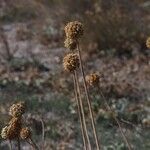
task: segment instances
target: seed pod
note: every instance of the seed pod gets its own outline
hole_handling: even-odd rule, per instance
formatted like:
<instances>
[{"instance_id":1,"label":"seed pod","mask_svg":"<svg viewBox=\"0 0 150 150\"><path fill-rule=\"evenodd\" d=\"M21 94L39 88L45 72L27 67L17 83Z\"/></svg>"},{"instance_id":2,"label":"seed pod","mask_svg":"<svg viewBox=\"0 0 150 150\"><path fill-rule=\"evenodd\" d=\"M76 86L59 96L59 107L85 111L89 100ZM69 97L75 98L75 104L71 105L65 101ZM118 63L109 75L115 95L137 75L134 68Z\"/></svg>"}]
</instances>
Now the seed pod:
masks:
<instances>
[{"instance_id":1,"label":"seed pod","mask_svg":"<svg viewBox=\"0 0 150 150\"><path fill-rule=\"evenodd\" d=\"M31 136L31 130L27 127L23 128L22 128L20 132L20 135L21 139L25 140L26 139L30 138Z\"/></svg>"},{"instance_id":2,"label":"seed pod","mask_svg":"<svg viewBox=\"0 0 150 150\"><path fill-rule=\"evenodd\" d=\"M19 117L23 114L25 113L25 103L23 102L19 102L15 104L14 104L10 107L9 114L13 117Z\"/></svg>"},{"instance_id":3,"label":"seed pod","mask_svg":"<svg viewBox=\"0 0 150 150\"><path fill-rule=\"evenodd\" d=\"M12 118L8 124L8 126L4 127L1 132L1 135L3 139L10 139L11 140L16 138L20 135L19 134L21 127L21 118Z\"/></svg>"},{"instance_id":4,"label":"seed pod","mask_svg":"<svg viewBox=\"0 0 150 150\"><path fill-rule=\"evenodd\" d=\"M75 70L79 67L79 59L77 54L71 53L69 54L68 54L64 57L63 62L64 69L69 72L71 72Z\"/></svg>"},{"instance_id":5,"label":"seed pod","mask_svg":"<svg viewBox=\"0 0 150 150\"><path fill-rule=\"evenodd\" d=\"M149 37L146 42L147 49L148 48L150 48L150 37Z\"/></svg>"},{"instance_id":6,"label":"seed pod","mask_svg":"<svg viewBox=\"0 0 150 150\"><path fill-rule=\"evenodd\" d=\"M91 86L94 86L99 84L99 75L96 74L96 73L92 73L94 74L87 75L86 78L87 83Z\"/></svg>"},{"instance_id":7,"label":"seed pod","mask_svg":"<svg viewBox=\"0 0 150 150\"><path fill-rule=\"evenodd\" d=\"M66 37L69 38L73 39L78 40L78 38L80 38L83 34L84 31L83 24L77 21L73 21L75 22L70 22L66 25L64 31L65 29Z\"/></svg>"},{"instance_id":8,"label":"seed pod","mask_svg":"<svg viewBox=\"0 0 150 150\"><path fill-rule=\"evenodd\" d=\"M9 133L9 127L7 126L6 125L3 129L2 127L1 136L3 139L8 139L9 135L8 131Z\"/></svg>"},{"instance_id":9,"label":"seed pod","mask_svg":"<svg viewBox=\"0 0 150 150\"><path fill-rule=\"evenodd\" d=\"M77 41L73 39L69 38L67 38L64 43L66 48L70 49L68 50L73 50L77 48Z\"/></svg>"}]
</instances>

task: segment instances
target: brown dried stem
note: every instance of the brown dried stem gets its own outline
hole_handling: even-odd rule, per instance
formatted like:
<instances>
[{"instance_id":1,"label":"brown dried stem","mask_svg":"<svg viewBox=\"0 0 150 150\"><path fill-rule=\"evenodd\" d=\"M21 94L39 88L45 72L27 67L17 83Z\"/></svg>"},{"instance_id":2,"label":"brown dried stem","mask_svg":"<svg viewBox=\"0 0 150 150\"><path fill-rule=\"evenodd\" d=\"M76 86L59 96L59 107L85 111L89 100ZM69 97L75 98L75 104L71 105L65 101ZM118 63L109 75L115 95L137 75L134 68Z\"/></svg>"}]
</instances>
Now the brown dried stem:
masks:
<instances>
[{"instance_id":1,"label":"brown dried stem","mask_svg":"<svg viewBox=\"0 0 150 150\"><path fill-rule=\"evenodd\" d=\"M128 148L128 150L132 150L131 146L124 132L123 131L122 127L120 122L115 115L113 115L112 115L117 124L119 128L124 141L126 144ZM103 99L106 107L112 114L114 114L114 112L109 105L106 99L101 90L99 84L98 86L98 90L100 94L100 95Z\"/></svg>"},{"instance_id":2,"label":"brown dried stem","mask_svg":"<svg viewBox=\"0 0 150 150\"><path fill-rule=\"evenodd\" d=\"M45 128L43 119L40 119L40 120L42 127L42 150L44 150L45 140Z\"/></svg>"},{"instance_id":3,"label":"brown dried stem","mask_svg":"<svg viewBox=\"0 0 150 150\"><path fill-rule=\"evenodd\" d=\"M81 127L83 134L82 132L84 139L83 138L84 143L84 148L87 150L91 150L91 146L88 133L86 122L85 117L83 105L81 97L81 93L79 85L78 80L77 72L75 70L73 75L74 83L75 88L74 86L75 91L76 99L78 107L79 114L80 124L81 122ZM87 145L86 143L87 140Z\"/></svg>"},{"instance_id":4,"label":"brown dried stem","mask_svg":"<svg viewBox=\"0 0 150 150\"><path fill-rule=\"evenodd\" d=\"M21 150L20 140L18 136L17 141L18 150Z\"/></svg>"},{"instance_id":5,"label":"brown dried stem","mask_svg":"<svg viewBox=\"0 0 150 150\"><path fill-rule=\"evenodd\" d=\"M31 143L30 144L35 150L39 150L38 146L36 144L33 140L34 139L30 138L30 142L27 143Z\"/></svg>"},{"instance_id":6,"label":"brown dried stem","mask_svg":"<svg viewBox=\"0 0 150 150\"><path fill-rule=\"evenodd\" d=\"M12 150L12 143L10 139L9 142L9 149Z\"/></svg>"},{"instance_id":7,"label":"brown dried stem","mask_svg":"<svg viewBox=\"0 0 150 150\"><path fill-rule=\"evenodd\" d=\"M94 119L94 115L92 110L92 106L88 90L87 85L85 78L85 73L84 72L82 60L81 55L81 51L79 45L79 43L77 43L77 48L79 56L80 68L81 71L84 84L85 93L86 95L86 99L87 101L90 114L91 122L93 131L96 144L97 150L100 150L100 147L97 134L95 123Z\"/></svg>"}]
</instances>

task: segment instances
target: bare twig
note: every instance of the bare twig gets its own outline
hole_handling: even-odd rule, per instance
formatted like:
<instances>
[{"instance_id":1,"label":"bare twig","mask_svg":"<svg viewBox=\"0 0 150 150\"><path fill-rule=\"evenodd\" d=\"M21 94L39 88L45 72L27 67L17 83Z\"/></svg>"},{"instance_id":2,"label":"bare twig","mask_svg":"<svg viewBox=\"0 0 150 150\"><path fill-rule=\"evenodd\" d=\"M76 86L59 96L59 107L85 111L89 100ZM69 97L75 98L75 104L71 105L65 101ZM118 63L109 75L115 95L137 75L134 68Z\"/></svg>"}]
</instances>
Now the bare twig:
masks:
<instances>
[{"instance_id":1,"label":"bare twig","mask_svg":"<svg viewBox=\"0 0 150 150\"><path fill-rule=\"evenodd\" d=\"M21 150L20 140L18 136L17 140L17 144L18 150Z\"/></svg>"},{"instance_id":2,"label":"bare twig","mask_svg":"<svg viewBox=\"0 0 150 150\"><path fill-rule=\"evenodd\" d=\"M9 149L12 150L12 143L10 139L9 142Z\"/></svg>"},{"instance_id":3,"label":"bare twig","mask_svg":"<svg viewBox=\"0 0 150 150\"><path fill-rule=\"evenodd\" d=\"M42 150L44 150L45 140L45 129L44 122L41 118L40 120L42 125Z\"/></svg>"},{"instance_id":4,"label":"bare twig","mask_svg":"<svg viewBox=\"0 0 150 150\"><path fill-rule=\"evenodd\" d=\"M85 79L85 75L84 71L83 66L81 55L81 51L79 46L79 42L77 45L77 47L79 56L80 68L82 74L84 85L85 92L86 96L86 99L87 101L90 114L91 122L94 135L96 145L97 149L98 150L100 150L100 147L97 134L95 123L94 119L94 115L92 110L92 106L89 94L87 87L87 84Z\"/></svg>"},{"instance_id":5,"label":"bare twig","mask_svg":"<svg viewBox=\"0 0 150 150\"><path fill-rule=\"evenodd\" d=\"M30 138L30 143L35 150L41 150L39 148L33 140L34 139Z\"/></svg>"},{"instance_id":6,"label":"bare twig","mask_svg":"<svg viewBox=\"0 0 150 150\"><path fill-rule=\"evenodd\" d=\"M84 147L84 150L87 150L86 138L84 125L82 119L82 114L80 106L78 96L76 83L75 76L73 73L74 88L75 97L78 108L79 119L80 121L82 135Z\"/></svg>"},{"instance_id":7,"label":"bare twig","mask_svg":"<svg viewBox=\"0 0 150 150\"><path fill-rule=\"evenodd\" d=\"M122 127L120 122L114 114L114 112L109 105L105 97L101 91L100 87L98 84L98 89L100 93L100 94L103 99L105 103L106 108L111 112L112 112L113 115L112 115L117 124L119 128L124 141L126 144L128 148L128 150L132 150L131 146L124 132L123 131Z\"/></svg>"},{"instance_id":8,"label":"bare twig","mask_svg":"<svg viewBox=\"0 0 150 150\"><path fill-rule=\"evenodd\" d=\"M79 95L78 99L79 98L78 102L79 100L78 104L79 102L79 108L80 106L83 121L83 125L85 130L85 133L88 145L88 150L91 150L91 145L89 137L86 123L84 111L83 104L81 97L81 93L79 83L77 72L75 70L74 74L76 85L77 90Z\"/></svg>"}]
</instances>

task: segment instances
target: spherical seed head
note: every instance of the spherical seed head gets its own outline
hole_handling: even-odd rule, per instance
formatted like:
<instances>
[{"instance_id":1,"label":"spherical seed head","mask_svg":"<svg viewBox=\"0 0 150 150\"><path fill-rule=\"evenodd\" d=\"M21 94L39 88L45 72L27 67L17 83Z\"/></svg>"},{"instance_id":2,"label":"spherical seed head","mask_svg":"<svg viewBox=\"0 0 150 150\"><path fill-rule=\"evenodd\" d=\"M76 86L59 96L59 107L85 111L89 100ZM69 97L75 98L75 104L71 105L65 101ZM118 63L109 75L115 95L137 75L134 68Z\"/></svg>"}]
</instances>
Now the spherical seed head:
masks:
<instances>
[{"instance_id":1,"label":"spherical seed head","mask_svg":"<svg viewBox=\"0 0 150 150\"><path fill-rule=\"evenodd\" d=\"M26 139L30 138L31 136L31 130L27 127L23 128L22 128L20 132L20 135L21 139L25 140Z\"/></svg>"},{"instance_id":2,"label":"spherical seed head","mask_svg":"<svg viewBox=\"0 0 150 150\"><path fill-rule=\"evenodd\" d=\"M2 138L4 139L8 139L8 130L9 132L8 126L4 126L6 127L2 128L1 135Z\"/></svg>"},{"instance_id":3,"label":"spherical seed head","mask_svg":"<svg viewBox=\"0 0 150 150\"><path fill-rule=\"evenodd\" d=\"M87 74L86 79L87 83L91 86L93 86L98 85L99 81L99 75L98 75L95 73L92 74L88 75Z\"/></svg>"},{"instance_id":4,"label":"spherical seed head","mask_svg":"<svg viewBox=\"0 0 150 150\"><path fill-rule=\"evenodd\" d=\"M9 114L13 117L19 117L23 114L25 113L25 103L23 102L19 102L15 104L14 104L10 107Z\"/></svg>"},{"instance_id":5,"label":"spherical seed head","mask_svg":"<svg viewBox=\"0 0 150 150\"><path fill-rule=\"evenodd\" d=\"M19 118L12 118L9 123L8 126L4 127L1 132L1 137L4 139L11 139L11 140L16 138L20 135L19 134L21 127L21 119Z\"/></svg>"},{"instance_id":6,"label":"spherical seed head","mask_svg":"<svg viewBox=\"0 0 150 150\"><path fill-rule=\"evenodd\" d=\"M71 72L75 70L79 67L79 59L77 54L71 53L69 54L68 54L64 57L63 62L64 69L69 72Z\"/></svg>"},{"instance_id":7,"label":"spherical seed head","mask_svg":"<svg viewBox=\"0 0 150 150\"><path fill-rule=\"evenodd\" d=\"M21 122L21 118L15 118L15 117L11 119L8 126L8 138L10 139L14 139L18 137L21 129L22 123Z\"/></svg>"},{"instance_id":8,"label":"spherical seed head","mask_svg":"<svg viewBox=\"0 0 150 150\"><path fill-rule=\"evenodd\" d=\"M67 38L76 39L76 40L82 36L84 32L83 24L82 23L78 21L73 21L75 22L70 22L66 25L64 31L65 29L66 36Z\"/></svg>"},{"instance_id":9,"label":"spherical seed head","mask_svg":"<svg viewBox=\"0 0 150 150\"><path fill-rule=\"evenodd\" d=\"M148 48L150 48L150 37L149 37L146 42L147 49Z\"/></svg>"},{"instance_id":10,"label":"spherical seed head","mask_svg":"<svg viewBox=\"0 0 150 150\"><path fill-rule=\"evenodd\" d=\"M69 38L67 38L64 43L66 48L67 48L71 50L73 50L77 48L77 41L73 39Z\"/></svg>"}]
</instances>

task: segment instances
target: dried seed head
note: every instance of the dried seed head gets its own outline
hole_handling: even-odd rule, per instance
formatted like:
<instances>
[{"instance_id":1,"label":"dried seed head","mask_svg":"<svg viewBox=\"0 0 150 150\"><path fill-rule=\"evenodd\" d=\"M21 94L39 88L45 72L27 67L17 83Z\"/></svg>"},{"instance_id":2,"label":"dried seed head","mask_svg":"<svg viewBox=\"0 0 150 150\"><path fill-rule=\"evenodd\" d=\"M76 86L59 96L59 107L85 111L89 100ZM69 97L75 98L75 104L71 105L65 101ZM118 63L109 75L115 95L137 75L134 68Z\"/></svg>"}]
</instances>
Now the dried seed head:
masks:
<instances>
[{"instance_id":1,"label":"dried seed head","mask_svg":"<svg viewBox=\"0 0 150 150\"><path fill-rule=\"evenodd\" d=\"M150 48L150 37L149 37L146 42L147 49L148 48Z\"/></svg>"},{"instance_id":2,"label":"dried seed head","mask_svg":"<svg viewBox=\"0 0 150 150\"><path fill-rule=\"evenodd\" d=\"M31 130L27 127L23 128L22 128L20 132L20 135L21 139L25 140L26 139L30 138L31 136Z\"/></svg>"},{"instance_id":3,"label":"dried seed head","mask_svg":"<svg viewBox=\"0 0 150 150\"><path fill-rule=\"evenodd\" d=\"M8 135L9 127L7 126L6 125L3 129L2 127L1 136L3 139L8 139L8 137L9 133Z\"/></svg>"},{"instance_id":4,"label":"dried seed head","mask_svg":"<svg viewBox=\"0 0 150 150\"><path fill-rule=\"evenodd\" d=\"M21 127L21 119L19 118L12 118L9 123L8 126L4 127L1 132L1 137L4 139L14 139L18 137L19 135L19 134Z\"/></svg>"},{"instance_id":5,"label":"dried seed head","mask_svg":"<svg viewBox=\"0 0 150 150\"><path fill-rule=\"evenodd\" d=\"M91 86L94 86L99 84L99 75L96 74L96 73L92 73L94 74L87 75L86 78L87 83Z\"/></svg>"},{"instance_id":6,"label":"dried seed head","mask_svg":"<svg viewBox=\"0 0 150 150\"><path fill-rule=\"evenodd\" d=\"M8 132L9 130L8 134L9 132L8 137L9 139L13 139L19 136L19 133L21 129L22 123L21 122L21 118L15 118L15 117L11 119L9 123L9 127L8 125L9 129Z\"/></svg>"},{"instance_id":7,"label":"dried seed head","mask_svg":"<svg viewBox=\"0 0 150 150\"><path fill-rule=\"evenodd\" d=\"M70 22L66 25L64 31L65 29L66 36L67 38L76 39L76 40L82 36L84 31L83 24L77 21L73 21L75 22Z\"/></svg>"},{"instance_id":8,"label":"dried seed head","mask_svg":"<svg viewBox=\"0 0 150 150\"><path fill-rule=\"evenodd\" d=\"M71 53L69 54L68 54L64 57L63 62L64 69L69 72L71 72L78 68L79 66L79 59L77 54Z\"/></svg>"},{"instance_id":9,"label":"dried seed head","mask_svg":"<svg viewBox=\"0 0 150 150\"><path fill-rule=\"evenodd\" d=\"M10 107L9 114L13 117L19 117L23 114L25 113L25 103L23 102L19 102L15 104L14 104Z\"/></svg>"},{"instance_id":10,"label":"dried seed head","mask_svg":"<svg viewBox=\"0 0 150 150\"><path fill-rule=\"evenodd\" d=\"M66 48L67 48L71 50L73 50L77 48L77 41L73 39L69 38L67 38L64 43Z\"/></svg>"}]
</instances>

